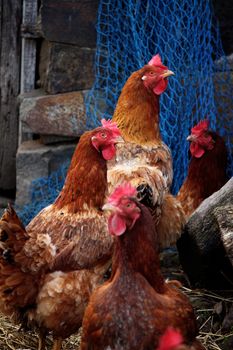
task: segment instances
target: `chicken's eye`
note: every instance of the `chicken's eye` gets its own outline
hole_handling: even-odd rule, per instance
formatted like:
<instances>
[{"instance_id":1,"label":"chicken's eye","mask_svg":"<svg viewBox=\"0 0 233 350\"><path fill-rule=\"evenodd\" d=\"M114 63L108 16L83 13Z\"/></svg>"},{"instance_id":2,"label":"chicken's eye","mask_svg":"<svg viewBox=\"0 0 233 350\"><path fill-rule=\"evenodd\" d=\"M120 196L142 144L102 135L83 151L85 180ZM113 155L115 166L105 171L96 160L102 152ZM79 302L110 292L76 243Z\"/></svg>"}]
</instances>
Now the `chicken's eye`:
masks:
<instances>
[{"instance_id":1,"label":"chicken's eye","mask_svg":"<svg viewBox=\"0 0 233 350\"><path fill-rule=\"evenodd\" d=\"M127 203L126 206L128 208L132 207L132 204L131 203Z\"/></svg>"},{"instance_id":2,"label":"chicken's eye","mask_svg":"<svg viewBox=\"0 0 233 350\"><path fill-rule=\"evenodd\" d=\"M155 72L154 71L150 71L149 74L151 75L155 75Z\"/></svg>"},{"instance_id":3,"label":"chicken's eye","mask_svg":"<svg viewBox=\"0 0 233 350\"><path fill-rule=\"evenodd\" d=\"M101 137L104 138L108 137L107 136L106 133L101 133Z\"/></svg>"}]
</instances>

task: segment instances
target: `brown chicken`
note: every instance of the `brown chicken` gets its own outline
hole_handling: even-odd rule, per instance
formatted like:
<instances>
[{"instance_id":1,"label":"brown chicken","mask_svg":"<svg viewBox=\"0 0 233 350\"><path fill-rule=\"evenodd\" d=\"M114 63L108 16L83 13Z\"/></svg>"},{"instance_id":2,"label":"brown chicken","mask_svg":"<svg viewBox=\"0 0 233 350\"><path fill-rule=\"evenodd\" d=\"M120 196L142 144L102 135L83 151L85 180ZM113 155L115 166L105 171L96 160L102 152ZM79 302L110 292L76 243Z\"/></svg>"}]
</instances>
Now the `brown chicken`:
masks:
<instances>
[{"instance_id":1,"label":"brown chicken","mask_svg":"<svg viewBox=\"0 0 233 350\"><path fill-rule=\"evenodd\" d=\"M180 331L186 344L195 345L194 350L204 349L196 339L197 331L197 326L192 306L186 296L172 284L166 284L160 271L157 238L157 233L149 210L136 199L136 190L128 183L116 188L104 208L112 211L108 224L110 233L116 237L115 248L113 258L112 274L110 280L95 290L86 309L83 321L83 328L81 346L81 350L101 350L105 349L118 350L153 350L158 346L160 337L170 325Z\"/></svg>"},{"instance_id":2,"label":"brown chicken","mask_svg":"<svg viewBox=\"0 0 233 350\"><path fill-rule=\"evenodd\" d=\"M218 190L226 183L227 179L226 173L227 161L227 151L225 143L222 137L221 137L215 132L209 130L209 120L204 120L199 122L196 126L192 128L190 136L186 139L191 142L190 147L192 158L189 165L188 174L177 196L177 198L182 205L186 216L189 217L200 204L205 199Z\"/></svg>"},{"instance_id":3,"label":"brown chicken","mask_svg":"<svg viewBox=\"0 0 233 350\"><path fill-rule=\"evenodd\" d=\"M177 238L180 236L181 228L184 223L184 214L180 203L168 191L172 182L173 175L172 164L172 158L170 150L162 141L159 126L159 97L166 89L168 83L167 77L173 74L167 67L162 64L160 56L156 54L147 65L132 74L124 85L114 113L113 120L117 123L125 142L117 145L117 151L116 158L108 163L108 180L109 192L123 181L130 181L133 186L137 187L138 191L138 195L142 203L149 207L155 220L156 226L159 222L158 228L159 242L160 249L176 243Z\"/></svg>"},{"instance_id":4,"label":"brown chicken","mask_svg":"<svg viewBox=\"0 0 233 350\"><path fill-rule=\"evenodd\" d=\"M18 322L30 327L34 325L39 328L41 333L39 349L44 349L44 335L51 330L55 340L53 349L60 350L62 340L79 329L81 325L84 310L92 291L102 282L105 273L111 263L113 244L113 238L108 233L107 220L102 210L107 188L107 168L106 161L115 155L115 144L119 136L119 132L114 123L104 121L104 126L85 133L81 138L73 156L64 186L60 194L53 204L41 211L25 230L12 208L7 209L0 223L1 256L0 261L0 308L3 313L13 317ZM60 272L63 261L58 252L64 251L69 254L69 258L75 260L76 271ZM72 255L75 246L75 256ZM50 272L51 267L54 272Z\"/></svg>"}]
</instances>

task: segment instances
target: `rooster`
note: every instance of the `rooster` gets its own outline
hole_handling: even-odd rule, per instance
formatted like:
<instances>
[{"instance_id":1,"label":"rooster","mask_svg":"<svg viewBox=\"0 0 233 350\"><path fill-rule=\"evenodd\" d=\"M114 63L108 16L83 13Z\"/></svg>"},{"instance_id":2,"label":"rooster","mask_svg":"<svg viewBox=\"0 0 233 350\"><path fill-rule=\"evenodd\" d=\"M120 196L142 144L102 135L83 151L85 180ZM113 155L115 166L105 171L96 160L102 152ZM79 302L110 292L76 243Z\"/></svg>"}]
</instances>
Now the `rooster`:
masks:
<instances>
[{"instance_id":1,"label":"rooster","mask_svg":"<svg viewBox=\"0 0 233 350\"><path fill-rule=\"evenodd\" d=\"M102 209L107 189L107 168L106 161L112 158L115 154L115 145L120 135L119 131L114 123L103 121L103 126L83 134L73 156L67 175L64 186L54 203L41 211L25 229L12 208L8 208L0 221L0 241L1 245L0 270L0 309L3 313L12 317L18 322L30 327L35 325L40 331L40 337L39 350L44 349L45 336L48 331L52 331L54 338L53 350L60 350L62 340L78 330L81 325L84 310L92 291L103 281L104 275L110 265L113 246L113 237L108 234L107 221ZM73 247L75 247L75 262L76 270L61 272L62 260L59 252L69 252L69 258L73 258Z\"/></svg>"},{"instance_id":2,"label":"rooster","mask_svg":"<svg viewBox=\"0 0 233 350\"><path fill-rule=\"evenodd\" d=\"M172 163L172 158L170 150L162 141L159 126L159 97L166 90L168 82L166 79L174 73L164 66L159 55L155 55L146 66L135 72L129 77L122 90L112 119L117 123L118 127L125 142L117 145L117 152L116 157L112 161L108 162L108 178L109 192L111 192L115 186L125 181L130 181L133 186L137 187L138 191L138 195L142 203L149 207L155 220L158 230L160 248L164 248L176 243L177 238L180 236L181 229L185 221L183 210L179 202L168 191L171 185L173 176Z\"/></svg>"},{"instance_id":3,"label":"rooster","mask_svg":"<svg viewBox=\"0 0 233 350\"><path fill-rule=\"evenodd\" d=\"M81 345L81 350L98 350L102 349L123 350L153 350L158 346L160 337L169 326L178 329L181 333L186 344L193 345L195 350L205 349L196 339L197 331L197 326L192 306L186 296L172 284L166 284L160 271L156 228L149 210L136 199L137 191L129 182L116 188L103 208L112 212L108 220L109 233L116 238L111 279L95 290L90 299L84 315Z\"/></svg>"},{"instance_id":4,"label":"rooster","mask_svg":"<svg viewBox=\"0 0 233 350\"><path fill-rule=\"evenodd\" d=\"M190 151L192 158L189 165L188 174L177 196L177 198L181 203L186 216L189 217L200 204L205 199L218 190L227 182L226 170L227 164L227 151L225 143L222 137L221 137L215 132L209 130L209 120L204 120L199 122L196 126L191 129L191 135L186 139L191 142L190 147Z\"/></svg>"}]
</instances>

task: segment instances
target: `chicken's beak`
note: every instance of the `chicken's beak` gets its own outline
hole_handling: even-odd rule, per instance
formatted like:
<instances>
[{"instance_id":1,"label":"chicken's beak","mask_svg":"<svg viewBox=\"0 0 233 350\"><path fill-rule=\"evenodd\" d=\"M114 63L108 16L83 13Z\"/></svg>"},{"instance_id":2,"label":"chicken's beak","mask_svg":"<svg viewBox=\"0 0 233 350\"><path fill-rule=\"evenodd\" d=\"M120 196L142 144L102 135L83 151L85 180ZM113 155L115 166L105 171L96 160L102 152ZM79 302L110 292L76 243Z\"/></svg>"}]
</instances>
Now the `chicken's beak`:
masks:
<instances>
[{"instance_id":1,"label":"chicken's beak","mask_svg":"<svg viewBox=\"0 0 233 350\"><path fill-rule=\"evenodd\" d=\"M159 77L166 78L172 75L176 75L175 74L174 72L170 70L166 70L163 74L159 75L161 76Z\"/></svg>"},{"instance_id":2,"label":"chicken's beak","mask_svg":"<svg viewBox=\"0 0 233 350\"><path fill-rule=\"evenodd\" d=\"M120 136L118 136L115 140L116 143L124 143L125 142L123 138Z\"/></svg>"},{"instance_id":3,"label":"chicken's beak","mask_svg":"<svg viewBox=\"0 0 233 350\"><path fill-rule=\"evenodd\" d=\"M196 136L191 134L192 135L190 135L185 139L188 141L192 142L196 140L198 138Z\"/></svg>"},{"instance_id":4,"label":"chicken's beak","mask_svg":"<svg viewBox=\"0 0 233 350\"><path fill-rule=\"evenodd\" d=\"M99 139L95 136L92 136L91 139L92 144L97 151L100 152L100 150L99 150L97 142L95 142Z\"/></svg>"},{"instance_id":5,"label":"chicken's beak","mask_svg":"<svg viewBox=\"0 0 233 350\"><path fill-rule=\"evenodd\" d=\"M113 205L109 203L107 203L103 205L102 210L107 211L111 211L109 212L116 211L116 207Z\"/></svg>"}]
</instances>

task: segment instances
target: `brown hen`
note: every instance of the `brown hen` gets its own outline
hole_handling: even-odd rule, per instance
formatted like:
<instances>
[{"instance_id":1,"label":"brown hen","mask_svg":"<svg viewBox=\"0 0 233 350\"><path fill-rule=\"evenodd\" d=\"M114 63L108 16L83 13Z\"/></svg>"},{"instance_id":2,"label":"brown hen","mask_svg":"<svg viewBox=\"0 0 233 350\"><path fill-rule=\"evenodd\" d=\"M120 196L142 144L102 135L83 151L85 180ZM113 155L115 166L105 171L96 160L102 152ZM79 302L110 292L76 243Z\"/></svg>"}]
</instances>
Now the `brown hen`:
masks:
<instances>
[{"instance_id":1,"label":"brown hen","mask_svg":"<svg viewBox=\"0 0 233 350\"><path fill-rule=\"evenodd\" d=\"M81 346L81 350L101 350L105 349L118 350L153 350L158 346L160 337L169 326L179 330L183 336L185 344L191 345L196 344L193 349L198 350L204 349L196 339L197 331L197 326L192 306L186 296L172 284L166 284L160 271L157 238L157 233L149 210L136 199L136 190L129 183L118 187L110 197L104 208L112 211L109 221L109 230L111 234L116 236L116 243L113 258L112 274L110 280L96 290L91 297L84 316Z\"/></svg>"},{"instance_id":2,"label":"brown hen","mask_svg":"<svg viewBox=\"0 0 233 350\"><path fill-rule=\"evenodd\" d=\"M91 293L103 280L104 275L110 265L113 245L113 239L108 233L106 218L102 210L107 188L107 169L106 160L111 159L115 154L115 146L119 133L114 123L104 121L103 126L85 133L81 138L73 156L63 189L54 203L40 212L25 229L11 208L5 213L0 223L1 248L2 252L0 260L0 306L2 311L30 327L34 325L40 329L41 335L39 349L44 349L44 335L51 330L55 340L53 348L57 350L61 348L61 341L80 328L84 311ZM75 262L75 271L62 272L63 258L67 253Z\"/></svg>"},{"instance_id":3,"label":"brown hen","mask_svg":"<svg viewBox=\"0 0 233 350\"><path fill-rule=\"evenodd\" d=\"M221 188L227 181L226 171L227 165L227 151L225 143L222 137L221 137L215 132L209 130L209 120L204 120L199 122L196 126L192 128L190 136L186 139L191 142L190 146L190 150L192 157L189 165L187 178L185 180L177 196L177 198L181 203L187 218L192 214L202 201Z\"/></svg>"},{"instance_id":4,"label":"brown hen","mask_svg":"<svg viewBox=\"0 0 233 350\"><path fill-rule=\"evenodd\" d=\"M108 163L108 178L109 192L111 192L116 185L120 184L123 180L128 181L138 189L138 195L142 203L146 205L150 209L155 221L158 226L159 242L160 248L164 248L176 243L185 220L183 210L179 202L173 196L168 193L173 178L172 159L170 150L162 141L159 126L159 100L160 96L166 89L168 83L167 77L173 74L167 67L162 64L160 56L156 54L149 63L139 70L135 72L129 77L122 90L113 117L113 119L117 124L126 143L118 144L116 158Z\"/></svg>"}]
</instances>

